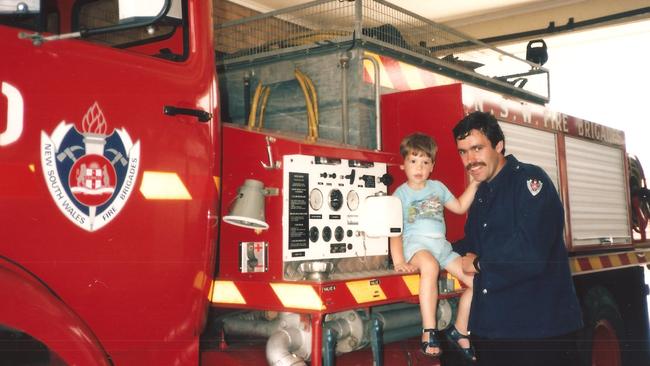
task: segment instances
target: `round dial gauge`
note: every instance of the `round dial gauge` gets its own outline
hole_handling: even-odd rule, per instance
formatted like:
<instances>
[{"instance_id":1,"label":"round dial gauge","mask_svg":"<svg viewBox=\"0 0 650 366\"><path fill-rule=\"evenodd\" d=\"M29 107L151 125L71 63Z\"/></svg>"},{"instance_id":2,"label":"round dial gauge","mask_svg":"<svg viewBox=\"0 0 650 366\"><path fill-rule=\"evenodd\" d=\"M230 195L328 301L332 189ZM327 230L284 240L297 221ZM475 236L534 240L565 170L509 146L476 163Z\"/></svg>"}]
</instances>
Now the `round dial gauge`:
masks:
<instances>
[{"instance_id":1,"label":"round dial gauge","mask_svg":"<svg viewBox=\"0 0 650 366\"><path fill-rule=\"evenodd\" d=\"M309 237L311 242L315 242L318 241L319 237L319 229L316 227L311 227L309 231Z\"/></svg>"},{"instance_id":2,"label":"round dial gauge","mask_svg":"<svg viewBox=\"0 0 650 366\"><path fill-rule=\"evenodd\" d=\"M334 190L330 191L329 198L329 205L332 210L337 211L342 207L343 203L343 196L340 190L336 189L332 189Z\"/></svg>"},{"instance_id":3,"label":"round dial gauge","mask_svg":"<svg viewBox=\"0 0 650 366\"><path fill-rule=\"evenodd\" d=\"M355 211L359 206L359 197L357 193L353 190L352 190L348 192L347 197L347 204L348 208L352 211Z\"/></svg>"},{"instance_id":4,"label":"round dial gauge","mask_svg":"<svg viewBox=\"0 0 650 366\"><path fill-rule=\"evenodd\" d=\"M327 226L322 229L322 238L325 242L329 242L331 239L332 235L332 231L330 227Z\"/></svg>"},{"instance_id":5,"label":"round dial gauge","mask_svg":"<svg viewBox=\"0 0 650 366\"><path fill-rule=\"evenodd\" d=\"M343 240L344 236L344 229L340 226L335 227L334 236L337 242L341 242Z\"/></svg>"},{"instance_id":6,"label":"round dial gauge","mask_svg":"<svg viewBox=\"0 0 650 366\"><path fill-rule=\"evenodd\" d=\"M322 192L318 189L314 188L315 189L312 189L309 195L309 201L310 207L314 210L318 210L322 207L323 201L323 196Z\"/></svg>"}]
</instances>

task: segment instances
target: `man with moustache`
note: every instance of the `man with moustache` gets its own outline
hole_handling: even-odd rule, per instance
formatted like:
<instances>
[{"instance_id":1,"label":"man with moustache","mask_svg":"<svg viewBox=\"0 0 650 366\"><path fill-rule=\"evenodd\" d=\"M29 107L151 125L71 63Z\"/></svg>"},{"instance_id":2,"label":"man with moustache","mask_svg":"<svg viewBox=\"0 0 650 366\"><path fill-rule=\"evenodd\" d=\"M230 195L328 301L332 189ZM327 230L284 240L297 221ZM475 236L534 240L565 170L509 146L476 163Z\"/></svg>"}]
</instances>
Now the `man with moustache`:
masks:
<instances>
[{"instance_id":1,"label":"man with moustache","mask_svg":"<svg viewBox=\"0 0 650 366\"><path fill-rule=\"evenodd\" d=\"M505 156L505 142L503 133L495 117L488 113L474 112L459 121L453 132L463 164L475 180L481 182L469 211L465 227L465 237L454 245L454 250L465 255L462 262L464 271L475 274L469 327L476 350L479 365L511 366L574 365L576 352L575 331L582 327L581 313L571 276L563 234L564 216L562 203L552 181L540 167L520 162L512 155Z\"/></svg>"}]
</instances>

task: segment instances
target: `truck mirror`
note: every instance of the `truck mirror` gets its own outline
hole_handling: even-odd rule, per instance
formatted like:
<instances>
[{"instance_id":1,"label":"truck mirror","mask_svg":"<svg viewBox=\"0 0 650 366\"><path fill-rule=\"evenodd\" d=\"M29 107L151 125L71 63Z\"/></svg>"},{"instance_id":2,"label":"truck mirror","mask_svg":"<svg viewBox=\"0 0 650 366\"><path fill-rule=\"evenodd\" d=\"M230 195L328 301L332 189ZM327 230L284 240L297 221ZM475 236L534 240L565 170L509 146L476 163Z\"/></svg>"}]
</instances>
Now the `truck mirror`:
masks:
<instances>
[{"instance_id":1,"label":"truck mirror","mask_svg":"<svg viewBox=\"0 0 650 366\"><path fill-rule=\"evenodd\" d=\"M40 0L0 0L0 14L25 14L36 13L40 12Z\"/></svg>"}]
</instances>

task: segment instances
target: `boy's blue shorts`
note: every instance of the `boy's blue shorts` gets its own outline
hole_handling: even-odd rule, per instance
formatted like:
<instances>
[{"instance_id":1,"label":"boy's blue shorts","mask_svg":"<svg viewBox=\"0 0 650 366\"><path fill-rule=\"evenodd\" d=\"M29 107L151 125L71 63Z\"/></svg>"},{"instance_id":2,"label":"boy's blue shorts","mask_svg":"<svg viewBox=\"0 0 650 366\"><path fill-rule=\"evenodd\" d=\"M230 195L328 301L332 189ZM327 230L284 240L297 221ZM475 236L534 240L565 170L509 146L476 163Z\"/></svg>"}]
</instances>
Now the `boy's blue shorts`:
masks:
<instances>
[{"instance_id":1,"label":"boy's blue shorts","mask_svg":"<svg viewBox=\"0 0 650 366\"><path fill-rule=\"evenodd\" d=\"M452 262L455 259L460 257L460 255L453 251L450 243L445 238L439 237L433 237L418 235L413 235L403 239L403 244L404 256L407 262L409 263L415 253L422 250L427 250L435 257L442 269L446 268L448 264Z\"/></svg>"}]
</instances>

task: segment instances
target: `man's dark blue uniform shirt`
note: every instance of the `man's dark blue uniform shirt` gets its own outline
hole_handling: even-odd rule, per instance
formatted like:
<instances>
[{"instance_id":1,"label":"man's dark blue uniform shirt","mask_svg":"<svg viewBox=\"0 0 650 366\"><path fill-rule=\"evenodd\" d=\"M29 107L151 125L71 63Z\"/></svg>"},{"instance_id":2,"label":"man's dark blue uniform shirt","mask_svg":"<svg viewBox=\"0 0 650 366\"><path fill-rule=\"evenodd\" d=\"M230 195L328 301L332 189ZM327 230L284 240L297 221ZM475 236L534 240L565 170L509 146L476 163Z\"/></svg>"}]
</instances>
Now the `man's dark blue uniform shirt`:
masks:
<instances>
[{"instance_id":1,"label":"man's dark blue uniform shirt","mask_svg":"<svg viewBox=\"0 0 650 366\"><path fill-rule=\"evenodd\" d=\"M469 329L475 335L487 338L546 338L568 333L582 327L581 313L571 276L564 239L564 211L556 189L547 174L540 167L519 162L514 156L508 155L504 166L492 180L481 184L471 205L465 227L465 237L454 246L454 250L462 254L472 252L479 256L480 273L475 274Z\"/></svg>"}]
</instances>

